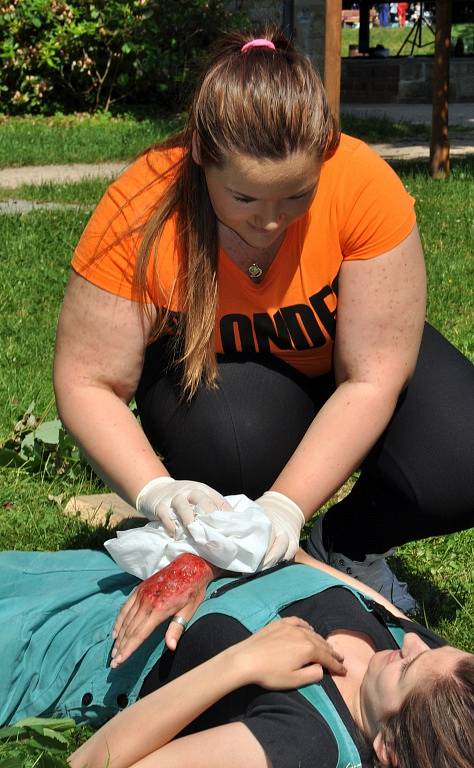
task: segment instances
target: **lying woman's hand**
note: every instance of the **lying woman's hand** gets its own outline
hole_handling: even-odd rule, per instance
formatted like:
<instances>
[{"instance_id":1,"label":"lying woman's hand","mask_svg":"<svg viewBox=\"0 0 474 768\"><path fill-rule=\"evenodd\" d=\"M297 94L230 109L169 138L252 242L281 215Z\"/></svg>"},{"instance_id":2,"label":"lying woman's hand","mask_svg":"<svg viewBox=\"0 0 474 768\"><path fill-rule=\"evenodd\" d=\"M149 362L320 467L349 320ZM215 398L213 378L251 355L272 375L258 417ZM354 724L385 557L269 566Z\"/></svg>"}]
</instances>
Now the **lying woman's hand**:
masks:
<instances>
[{"instance_id":1,"label":"lying woman's hand","mask_svg":"<svg viewBox=\"0 0 474 768\"><path fill-rule=\"evenodd\" d=\"M129 598L120 611L113 629L114 645L112 651L111 667L115 668L125 661L158 626L170 617L178 614L188 622L203 600L207 584L219 575L220 570L196 555L187 553L179 556L170 564L141 583ZM171 622L164 637L169 650L174 650L184 630L183 626L175 622Z\"/></svg>"},{"instance_id":2,"label":"lying woman's hand","mask_svg":"<svg viewBox=\"0 0 474 768\"><path fill-rule=\"evenodd\" d=\"M234 662L241 667L244 684L254 683L268 689L288 689L297 688L320 681L323 675L323 668L334 674L346 674L342 656L305 621L296 617L289 617L272 623L245 640L232 647L229 651L234 657Z\"/></svg>"}]
</instances>

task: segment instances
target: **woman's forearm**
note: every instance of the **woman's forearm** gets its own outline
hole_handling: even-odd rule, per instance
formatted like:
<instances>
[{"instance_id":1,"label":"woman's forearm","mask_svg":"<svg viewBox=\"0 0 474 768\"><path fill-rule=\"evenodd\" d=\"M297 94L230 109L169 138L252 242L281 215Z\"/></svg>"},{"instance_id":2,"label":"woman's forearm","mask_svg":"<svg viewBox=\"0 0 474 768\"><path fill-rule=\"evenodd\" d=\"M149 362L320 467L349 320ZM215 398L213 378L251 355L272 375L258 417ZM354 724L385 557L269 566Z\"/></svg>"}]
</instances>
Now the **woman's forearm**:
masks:
<instances>
[{"instance_id":1,"label":"woman's forearm","mask_svg":"<svg viewBox=\"0 0 474 768\"><path fill-rule=\"evenodd\" d=\"M69 383L66 394L61 386L56 385L58 411L63 423L97 472L108 485L133 505L138 493L152 478L169 474L150 445L137 420L126 404L112 391L100 385L85 385L77 386Z\"/></svg>"},{"instance_id":2,"label":"woman's forearm","mask_svg":"<svg viewBox=\"0 0 474 768\"><path fill-rule=\"evenodd\" d=\"M334 372L339 386L320 411L295 452L272 487L297 502L307 518L324 503L363 460L387 426L394 411L400 393L407 384L415 369L424 324L426 285L423 253L416 225L410 234L398 245L375 258L345 260L340 269L336 336L334 348Z\"/></svg>"},{"instance_id":3,"label":"woman's forearm","mask_svg":"<svg viewBox=\"0 0 474 768\"><path fill-rule=\"evenodd\" d=\"M318 413L296 450L272 486L272 490L285 494L299 505L307 519L338 490L347 478L361 463L387 425L393 413L397 400L396 393L368 383L346 381L340 385Z\"/></svg>"},{"instance_id":4,"label":"woman's forearm","mask_svg":"<svg viewBox=\"0 0 474 768\"><path fill-rule=\"evenodd\" d=\"M168 743L186 726L219 699L248 682L242 666L234 662L235 651L230 648L140 700L108 722L98 731L69 758L71 768L102 768L107 764L112 768L125 768Z\"/></svg>"}]
</instances>

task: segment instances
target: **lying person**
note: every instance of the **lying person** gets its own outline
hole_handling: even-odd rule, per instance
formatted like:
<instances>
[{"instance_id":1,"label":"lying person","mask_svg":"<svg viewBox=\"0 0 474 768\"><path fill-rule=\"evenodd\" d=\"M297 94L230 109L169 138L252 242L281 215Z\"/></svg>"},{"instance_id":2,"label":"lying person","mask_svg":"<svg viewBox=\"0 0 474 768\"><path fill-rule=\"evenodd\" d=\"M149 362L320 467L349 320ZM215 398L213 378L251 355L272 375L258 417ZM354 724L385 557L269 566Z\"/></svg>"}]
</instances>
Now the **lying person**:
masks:
<instances>
[{"instance_id":1,"label":"lying person","mask_svg":"<svg viewBox=\"0 0 474 768\"><path fill-rule=\"evenodd\" d=\"M424 627L409 620L376 593L300 552L299 563L288 563L248 577L222 576L194 555L184 555L165 569L146 580L131 594L138 580L124 573L101 551L46 553L5 552L0 557L0 617L2 625L1 651L5 673L0 682L0 721L13 722L28 715L71 716L78 722L106 723L69 758L71 768L145 768L152 766L279 768L355 768L374 764L407 768L470 768L474 763L474 655L448 646ZM174 654L165 648L165 635L185 624L178 613L169 624L162 619L175 613L207 587L207 597L194 615ZM129 641L136 619L145 612L150 616L149 635L131 655ZM125 596L130 596L115 628L115 645L110 637L113 620ZM186 573L188 590L182 593Z\"/></svg>"}]
</instances>

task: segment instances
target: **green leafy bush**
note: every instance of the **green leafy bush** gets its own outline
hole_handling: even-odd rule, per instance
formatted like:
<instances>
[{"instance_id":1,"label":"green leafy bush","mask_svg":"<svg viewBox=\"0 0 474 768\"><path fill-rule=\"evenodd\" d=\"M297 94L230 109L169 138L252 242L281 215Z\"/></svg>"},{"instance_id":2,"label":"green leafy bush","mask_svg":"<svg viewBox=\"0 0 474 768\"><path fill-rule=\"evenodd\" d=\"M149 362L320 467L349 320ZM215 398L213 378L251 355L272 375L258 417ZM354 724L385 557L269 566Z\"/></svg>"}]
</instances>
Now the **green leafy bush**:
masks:
<instances>
[{"instance_id":1,"label":"green leafy bush","mask_svg":"<svg viewBox=\"0 0 474 768\"><path fill-rule=\"evenodd\" d=\"M85 473L92 474L92 470L67 432L59 419L47 420L34 415L35 402L32 402L26 411L15 425L12 432L5 442L0 445L0 467L20 468L32 474L40 474L43 478L52 480L59 475L70 480L74 480Z\"/></svg>"},{"instance_id":2,"label":"green leafy bush","mask_svg":"<svg viewBox=\"0 0 474 768\"><path fill-rule=\"evenodd\" d=\"M74 746L74 738L76 731L74 720L68 719L38 718L33 717L19 721L14 725L0 728L0 768L67 768L66 758Z\"/></svg>"},{"instance_id":3,"label":"green leafy bush","mask_svg":"<svg viewBox=\"0 0 474 768\"><path fill-rule=\"evenodd\" d=\"M114 104L121 103L146 105L155 109L179 108L195 77L197 63L219 34L239 20L226 11L222 0L109 0L0 0L0 100L3 112L10 114L108 110Z\"/></svg>"}]
</instances>

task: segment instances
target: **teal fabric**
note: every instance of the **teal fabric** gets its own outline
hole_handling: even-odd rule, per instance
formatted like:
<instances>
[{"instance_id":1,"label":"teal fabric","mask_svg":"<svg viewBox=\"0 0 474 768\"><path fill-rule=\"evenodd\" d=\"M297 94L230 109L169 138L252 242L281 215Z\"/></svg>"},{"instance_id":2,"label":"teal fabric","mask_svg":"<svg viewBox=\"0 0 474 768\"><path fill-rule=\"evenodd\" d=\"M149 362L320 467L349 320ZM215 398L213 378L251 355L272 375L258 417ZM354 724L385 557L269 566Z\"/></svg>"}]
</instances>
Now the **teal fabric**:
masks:
<instances>
[{"instance_id":1,"label":"teal fabric","mask_svg":"<svg viewBox=\"0 0 474 768\"><path fill-rule=\"evenodd\" d=\"M163 653L166 624L159 627L132 657L117 670L110 670L111 633L114 621L122 605L138 582L136 578L122 572L106 553L83 550L46 553L0 552L0 625L2 629L0 648L3 672L0 681L0 723L11 723L28 716L37 715L74 718L78 723L101 724L136 699L146 676ZM354 594L366 609L370 611L370 604L360 592L342 584L338 579L308 566L293 564L256 578L226 578L215 580L208 588L206 598L189 624L210 613L222 613L234 617L252 632L279 618L279 612L285 606L335 586L343 586ZM339 747L338 768L357 768L360 764L358 749L321 685L310 685L299 692L322 713L334 734ZM404 633L395 621L386 623L397 643L401 644Z\"/></svg>"},{"instance_id":2,"label":"teal fabric","mask_svg":"<svg viewBox=\"0 0 474 768\"><path fill-rule=\"evenodd\" d=\"M111 633L114 621L124 602L139 580L122 572L107 554L100 552L83 550L46 553L0 552L0 654L2 670L0 678L0 723L11 723L28 716L37 715L74 718L77 723L101 724L118 712L125 703L135 701L145 676L162 654L164 627L159 627L130 660L115 671L108 666L112 642Z\"/></svg>"}]
</instances>

